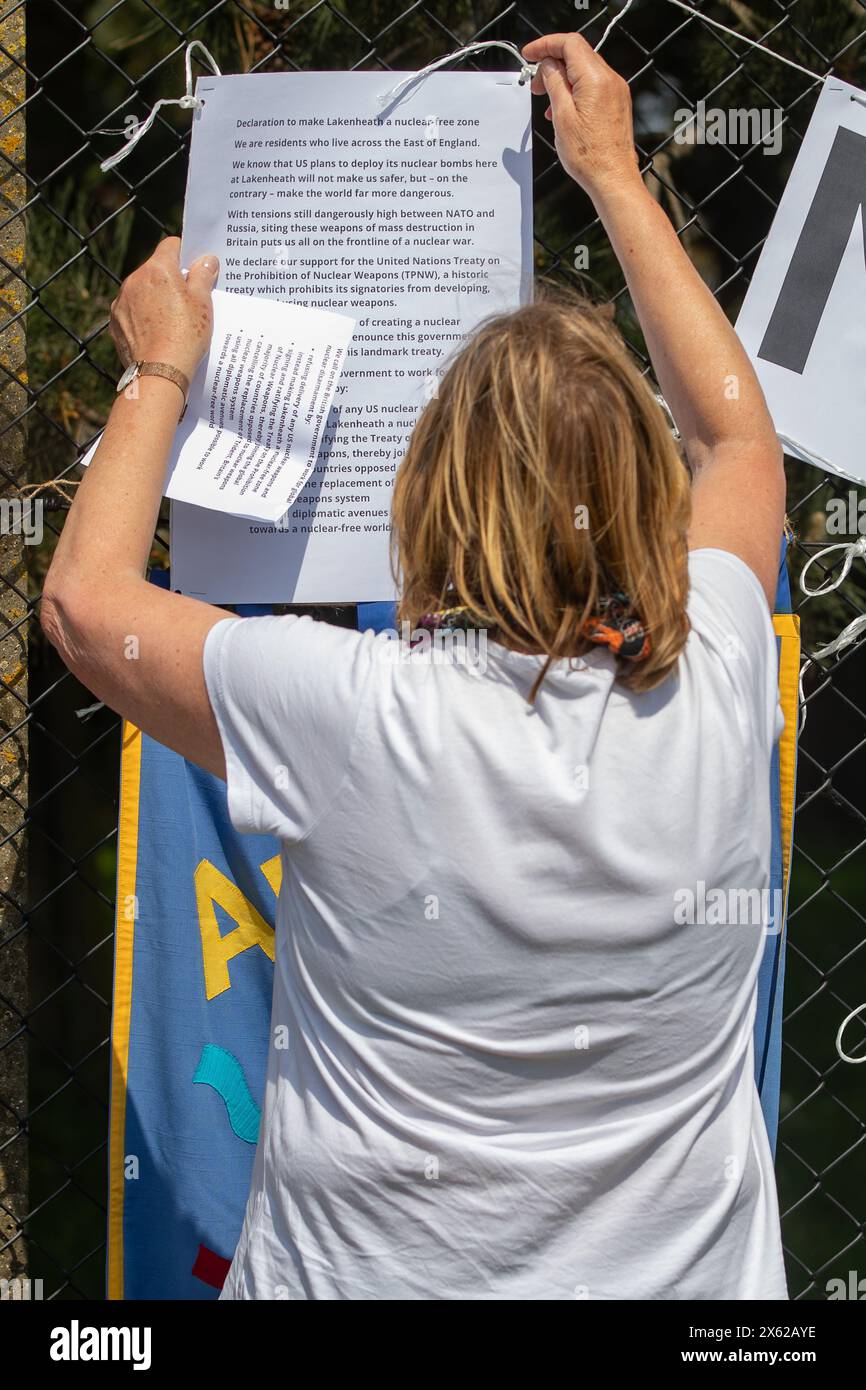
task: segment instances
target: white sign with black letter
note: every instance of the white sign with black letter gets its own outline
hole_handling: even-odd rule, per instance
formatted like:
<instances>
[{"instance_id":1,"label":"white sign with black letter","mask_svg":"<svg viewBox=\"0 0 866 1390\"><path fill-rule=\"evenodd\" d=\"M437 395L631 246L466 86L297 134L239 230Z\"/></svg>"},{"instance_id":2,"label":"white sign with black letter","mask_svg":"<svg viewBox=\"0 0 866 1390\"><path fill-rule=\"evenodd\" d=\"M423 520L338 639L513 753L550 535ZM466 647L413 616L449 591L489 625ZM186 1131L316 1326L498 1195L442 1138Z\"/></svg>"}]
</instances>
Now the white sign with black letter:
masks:
<instances>
[{"instance_id":1,"label":"white sign with black letter","mask_svg":"<svg viewBox=\"0 0 866 1390\"><path fill-rule=\"evenodd\" d=\"M866 241L863 234L866 205L866 94L832 77L825 82L737 322L737 331L754 364L785 451L857 482L866 482Z\"/></svg>"},{"instance_id":2,"label":"white sign with black letter","mask_svg":"<svg viewBox=\"0 0 866 1390\"><path fill-rule=\"evenodd\" d=\"M357 322L311 476L279 524L256 524L175 502L172 511L172 586L219 603L377 601L394 596L389 561L389 516L393 479L418 412L435 391L444 361L483 317L519 306L530 294L532 263L530 95L518 72L416 74L388 72L266 74L200 78L195 92L203 101L194 120L183 234L182 265L209 251L221 257L220 287L239 295L269 296L350 315Z\"/></svg>"}]
</instances>

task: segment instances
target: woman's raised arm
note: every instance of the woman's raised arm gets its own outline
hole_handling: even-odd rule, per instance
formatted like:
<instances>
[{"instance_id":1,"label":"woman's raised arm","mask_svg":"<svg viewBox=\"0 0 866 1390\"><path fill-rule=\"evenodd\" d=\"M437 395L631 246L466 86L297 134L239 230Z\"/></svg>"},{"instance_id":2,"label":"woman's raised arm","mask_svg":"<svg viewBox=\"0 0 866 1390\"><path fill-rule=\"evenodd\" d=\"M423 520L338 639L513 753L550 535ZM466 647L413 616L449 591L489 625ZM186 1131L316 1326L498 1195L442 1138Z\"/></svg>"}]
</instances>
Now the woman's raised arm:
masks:
<instances>
[{"instance_id":1,"label":"woman's raised arm","mask_svg":"<svg viewBox=\"0 0 866 1390\"><path fill-rule=\"evenodd\" d=\"M167 745L217 775L226 775L222 746L206 690L202 666L203 641L212 627L228 614L197 600L161 590L145 581L145 570L159 511L171 443L183 403L181 391L173 380L151 375L138 378L136 392L118 395L98 448L69 513L44 585L41 615L44 630L70 670L106 704ZM216 258L203 258L192 266L186 281L180 272L178 238L164 240L148 261L126 280L112 309L112 333L124 366L133 361L166 362L191 379L209 344L212 329L211 292L218 267Z\"/></svg>"},{"instance_id":2,"label":"woman's raised arm","mask_svg":"<svg viewBox=\"0 0 866 1390\"><path fill-rule=\"evenodd\" d=\"M678 427L693 476L690 547L718 547L739 555L756 574L772 607L777 583L779 547L784 520L785 486L782 454L759 382L733 328L684 251L668 218L646 189L639 172L633 141L630 92L627 85L578 34L552 34L532 42L522 50L527 60L541 63L532 90L548 97L558 153L565 169L590 195L621 265L646 339L656 377Z\"/></svg>"}]
</instances>

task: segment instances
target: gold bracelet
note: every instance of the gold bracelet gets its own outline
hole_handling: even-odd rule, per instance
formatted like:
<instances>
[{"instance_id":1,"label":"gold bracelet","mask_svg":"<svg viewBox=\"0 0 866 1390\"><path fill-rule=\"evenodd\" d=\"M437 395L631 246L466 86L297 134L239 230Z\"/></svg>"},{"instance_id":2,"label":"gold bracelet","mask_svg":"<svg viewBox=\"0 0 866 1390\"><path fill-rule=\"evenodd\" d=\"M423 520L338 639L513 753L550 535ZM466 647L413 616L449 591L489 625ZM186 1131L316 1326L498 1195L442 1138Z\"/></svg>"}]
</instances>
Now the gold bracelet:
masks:
<instances>
[{"instance_id":1,"label":"gold bracelet","mask_svg":"<svg viewBox=\"0 0 866 1390\"><path fill-rule=\"evenodd\" d=\"M181 370L165 362L153 361L134 361L127 367L117 383L116 391L119 393L127 389L130 384L140 376L149 375L160 376L173 382L181 391L183 398L183 407L178 421L182 420L186 411L190 386L189 379Z\"/></svg>"}]
</instances>

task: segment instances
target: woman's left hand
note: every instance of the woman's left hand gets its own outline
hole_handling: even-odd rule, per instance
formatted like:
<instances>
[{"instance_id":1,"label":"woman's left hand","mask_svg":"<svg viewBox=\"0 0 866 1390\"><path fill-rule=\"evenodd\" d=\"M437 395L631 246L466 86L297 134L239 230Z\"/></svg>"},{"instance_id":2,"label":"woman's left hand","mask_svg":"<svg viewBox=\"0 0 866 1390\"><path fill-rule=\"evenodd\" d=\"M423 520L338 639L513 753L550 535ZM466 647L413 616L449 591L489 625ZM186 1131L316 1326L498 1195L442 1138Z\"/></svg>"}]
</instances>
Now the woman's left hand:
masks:
<instances>
[{"instance_id":1,"label":"woman's left hand","mask_svg":"<svg viewBox=\"0 0 866 1390\"><path fill-rule=\"evenodd\" d=\"M179 261L180 239L172 236L162 241L149 259L124 280L118 296L111 305L110 331L124 368L134 361L163 361L179 369L191 380L210 343L213 329L212 292L219 269L219 260L214 254L201 257L192 265L186 278L181 273Z\"/></svg>"}]
</instances>

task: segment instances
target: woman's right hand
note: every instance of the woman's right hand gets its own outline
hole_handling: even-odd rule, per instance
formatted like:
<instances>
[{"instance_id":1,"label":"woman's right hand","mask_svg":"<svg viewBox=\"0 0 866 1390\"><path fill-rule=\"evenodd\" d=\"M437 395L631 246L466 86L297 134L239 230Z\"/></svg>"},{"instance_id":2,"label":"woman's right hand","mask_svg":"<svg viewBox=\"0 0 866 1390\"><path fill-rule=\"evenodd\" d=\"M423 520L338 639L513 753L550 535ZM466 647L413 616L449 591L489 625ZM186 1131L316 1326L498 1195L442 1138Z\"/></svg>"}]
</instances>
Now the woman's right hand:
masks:
<instances>
[{"instance_id":1,"label":"woman's right hand","mask_svg":"<svg viewBox=\"0 0 866 1390\"><path fill-rule=\"evenodd\" d=\"M207 353L213 330L212 292L219 270L219 262L215 254L201 257L193 263L186 278L181 272L179 257L181 242L176 236L161 241L150 258L124 280L118 295L111 305L110 331L123 366L139 360L163 361L181 370L191 381L203 356Z\"/></svg>"},{"instance_id":2,"label":"woman's right hand","mask_svg":"<svg viewBox=\"0 0 866 1390\"><path fill-rule=\"evenodd\" d=\"M639 173L633 138L631 97L628 85L578 33L546 35L529 43L522 50L525 60L541 65L531 84L534 95L546 93L550 104L546 114L554 124L556 150L567 173L578 182L591 197L603 192L611 183L634 182Z\"/></svg>"}]
</instances>

